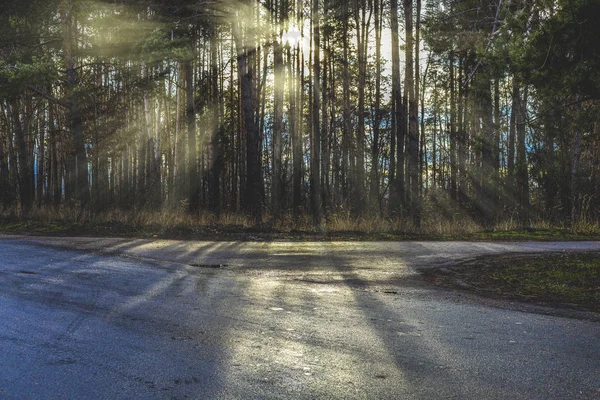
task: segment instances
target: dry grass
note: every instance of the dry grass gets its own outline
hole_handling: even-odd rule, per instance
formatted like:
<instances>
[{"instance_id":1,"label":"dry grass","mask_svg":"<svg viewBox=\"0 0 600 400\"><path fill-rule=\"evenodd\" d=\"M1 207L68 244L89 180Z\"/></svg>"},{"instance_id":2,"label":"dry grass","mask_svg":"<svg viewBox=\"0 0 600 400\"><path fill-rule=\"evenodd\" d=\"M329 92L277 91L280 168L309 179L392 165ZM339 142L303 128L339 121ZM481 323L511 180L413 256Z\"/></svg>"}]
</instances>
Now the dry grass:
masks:
<instances>
[{"instance_id":1,"label":"dry grass","mask_svg":"<svg viewBox=\"0 0 600 400\"><path fill-rule=\"evenodd\" d=\"M326 232L360 232L369 234L378 233L390 233L401 234L438 236L451 235L465 235L474 233L482 230L482 227L476 223L470 218L451 220L426 216L421 222L421 228L416 227L412 218L389 218L377 216L365 217L355 217L348 215L333 215L328 218L325 226Z\"/></svg>"},{"instance_id":2,"label":"dry grass","mask_svg":"<svg viewBox=\"0 0 600 400\"><path fill-rule=\"evenodd\" d=\"M600 222L591 220L585 217L583 217L576 221L573 225L571 229L575 232L583 234L596 234L600 232Z\"/></svg>"},{"instance_id":3,"label":"dry grass","mask_svg":"<svg viewBox=\"0 0 600 400\"><path fill-rule=\"evenodd\" d=\"M222 213L218 215L210 212L191 214L184 208L173 210L155 210L129 211L116 209L95 213L81 213L75 208L61 207L57 209L49 208L33 208L26 217L18 216L0 216L0 231L34 231L41 226L43 232L52 233L53 228L57 231L88 232L102 234L155 235L199 235L210 236L210 232L219 233L242 233L250 231L257 232L292 234L313 233L318 232L309 214L295 218L290 214L285 214L274 220L271 215L264 215L262 223L257 224L250 218L240 213ZM600 236L600 223L583 217L569 229L561 225L557 225L541 219L532 220L524 230L522 223L512 218L500 221L493 227L484 228L469 216L463 213L443 213L433 208L424 209L424 216L418 229L410 218L390 218L377 215L356 217L347 212L328 215L323 222L324 233L332 235L354 234L365 237L397 238L406 237L422 237L450 239L456 238L461 239L542 239L552 237L558 239L567 235L596 237Z\"/></svg>"}]
</instances>

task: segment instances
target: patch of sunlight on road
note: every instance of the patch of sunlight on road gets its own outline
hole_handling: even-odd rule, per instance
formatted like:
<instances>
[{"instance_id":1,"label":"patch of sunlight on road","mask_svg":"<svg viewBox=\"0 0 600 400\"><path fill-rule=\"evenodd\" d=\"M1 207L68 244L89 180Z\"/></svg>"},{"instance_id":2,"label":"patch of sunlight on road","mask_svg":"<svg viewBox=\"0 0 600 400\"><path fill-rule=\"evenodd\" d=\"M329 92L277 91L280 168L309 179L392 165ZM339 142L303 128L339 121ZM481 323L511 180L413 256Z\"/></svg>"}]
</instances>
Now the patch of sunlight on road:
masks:
<instances>
[{"instance_id":1,"label":"patch of sunlight on road","mask_svg":"<svg viewBox=\"0 0 600 400\"><path fill-rule=\"evenodd\" d=\"M123 248L139 248L146 245L142 239L134 239L130 240L125 240L120 243L112 243L108 249L108 250L113 251L117 251Z\"/></svg>"},{"instance_id":2,"label":"patch of sunlight on road","mask_svg":"<svg viewBox=\"0 0 600 400\"><path fill-rule=\"evenodd\" d=\"M144 293L134 296L129 300L112 310L108 317L110 319L117 319L127 313L139 306L150 301L155 298L165 293L169 287L178 280L185 277L186 273L182 271L175 271L164 278L155 283L147 289Z\"/></svg>"},{"instance_id":3,"label":"patch of sunlight on road","mask_svg":"<svg viewBox=\"0 0 600 400\"><path fill-rule=\"evenodd\" d=\"M331 287L319 287L317 288L312 288L309 290L313 293L318 294L316 295L321 296L324 294L338 292L338 289Z\"/></svg>"},{"instance_id":4,"label":"patch of sunlight on road","mask_svg":"<svg viewBox=\"0 0 600 400\"><path fill-rule=\"evenodd\" d=\"M307 252L291 252L289 253L275 253L271 255L274 256L284 256L282 257L291 256L293 257L298 256L309 256L314 254L315 253Z\"/></svg>"},{"instance_id":5,"label":"patch of sunlight on road","mask_svg":"<svg viewBox=\"0 0 600 400\"><path fill-rule=\"evenodd\" d=\"M358 312L361 306L351 292L340 288L299 285L289 281L272 279L268 277L255 278L245 281L244 298L235 314L244 316L245 320L264 321L255 331L232 329L225 330L229 337L224 339L227 344L226 379L241 384L268 383L288 391L300 393L305 390L324 398L364 397L367 393L362 383L374 377L365 377L365 370L371 371L375 376L382 375L393 377L393 385L408 386L401 369L391 367L395 361L375 327L370 322L366 313ZM352 310L349 315L340 311L342 302L345 309Z\"/></svg>"}]
</instances>

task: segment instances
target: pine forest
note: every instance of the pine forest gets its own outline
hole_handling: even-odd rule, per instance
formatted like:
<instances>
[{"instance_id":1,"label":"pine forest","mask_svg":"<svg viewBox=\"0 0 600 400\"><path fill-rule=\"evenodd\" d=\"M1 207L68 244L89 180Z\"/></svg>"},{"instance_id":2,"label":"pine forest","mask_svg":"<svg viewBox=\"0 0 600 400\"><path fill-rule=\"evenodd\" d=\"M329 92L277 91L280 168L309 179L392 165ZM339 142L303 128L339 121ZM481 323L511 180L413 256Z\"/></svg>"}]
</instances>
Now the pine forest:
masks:
<instances>
[{"instance_id":1,"label":"pine forest","mask_svg":"<svg viewBox=\"0 0 600 400\"><path fill-rule=\"evenodd\" d=\"M304 225L323 232L342 219L357 230L360 222L415 231L430 231L443 224L448 231L501 225L598 226L600 213L600 3L595 0L169 0L2 0L0 15L0 214L22 216L62 212L82 221L99 216L148 213L176 218L203 218L214 223L293 229Z\"/></svg>"}]
</instances>

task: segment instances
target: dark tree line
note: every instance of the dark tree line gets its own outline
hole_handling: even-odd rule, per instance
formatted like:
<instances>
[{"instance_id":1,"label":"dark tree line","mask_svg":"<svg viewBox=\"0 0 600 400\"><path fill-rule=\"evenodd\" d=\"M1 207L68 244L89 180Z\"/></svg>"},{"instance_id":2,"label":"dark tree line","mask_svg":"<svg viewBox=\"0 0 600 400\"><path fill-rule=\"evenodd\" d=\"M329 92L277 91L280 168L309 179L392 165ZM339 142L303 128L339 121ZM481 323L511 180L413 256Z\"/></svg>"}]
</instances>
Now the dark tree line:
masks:
<instances>
[{"instance_id":1,"label":"dark tree line","mask_svg":"<svg viewBox=\"0 0 600 400\"><path fill-rule=\"evenodd\" d=\"M258 222L309 213L318 228L329 215L408 217L416 227L424 220L469 215L486 225L513 218L525 224L536 217L559 223L600 218L600 95L599 4L591 0L431 0L352 0L174 1L11 0L3 3L0 20L0 209L25 214L34 207L70 206L88 213L112 209L168 209L215 213L238 212L252 216Z\"/></svg>"}]
</instances>

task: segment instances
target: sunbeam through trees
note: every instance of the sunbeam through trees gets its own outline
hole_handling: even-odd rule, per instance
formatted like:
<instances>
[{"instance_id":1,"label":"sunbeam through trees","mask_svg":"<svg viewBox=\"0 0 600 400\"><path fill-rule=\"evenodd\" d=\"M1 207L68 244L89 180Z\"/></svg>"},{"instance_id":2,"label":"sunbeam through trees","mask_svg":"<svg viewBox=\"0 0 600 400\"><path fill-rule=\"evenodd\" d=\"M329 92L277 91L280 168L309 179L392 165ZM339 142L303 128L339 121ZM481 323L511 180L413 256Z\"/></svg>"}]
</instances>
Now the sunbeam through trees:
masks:
<instances>
[{"instance_id":1,"label":"sunbeam through trees","mask_svg":"<svg viewBox=\"0 0 600 400\"><path fill-rule=\"evenodd\" d=\"M81 215L113 210L166 210L196 214L238 213L258 224L309 217L319 231L331 216L404 219L417 228L427 220L468 218L486 227L511 219L524 226L537 219L565 225L600 220L600 29L600 4L593 0L402 0L216 0L93 0L4 0L0 14L0 213L25 216L33 209L68 207Z\"/></svg>"}]
</instances>

